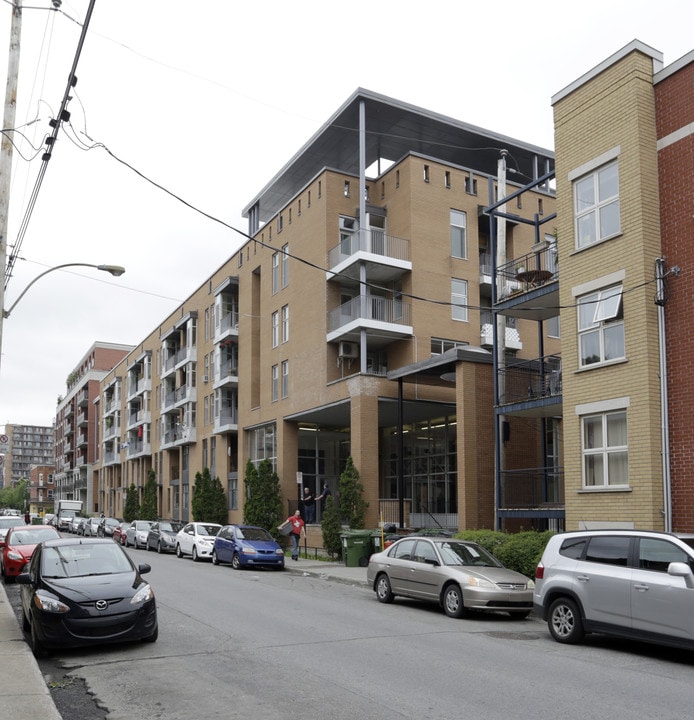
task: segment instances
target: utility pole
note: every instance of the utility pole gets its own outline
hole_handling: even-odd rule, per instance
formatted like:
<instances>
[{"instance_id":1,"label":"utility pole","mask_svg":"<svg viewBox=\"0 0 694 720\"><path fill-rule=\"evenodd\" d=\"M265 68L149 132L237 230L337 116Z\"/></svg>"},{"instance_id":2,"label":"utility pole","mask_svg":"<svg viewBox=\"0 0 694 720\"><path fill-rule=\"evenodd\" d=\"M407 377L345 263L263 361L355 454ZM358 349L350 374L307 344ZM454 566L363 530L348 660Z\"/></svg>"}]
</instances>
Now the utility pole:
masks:
<instances>
[{"instance_id":1,"label":"utility pole","mask_svg":"<svg viewBox=\"0 0 694 720\"><path fill-rule=\"evenodd\" d=\"M12 168L13 140L12 133L15 126L19 66L22 8L21 0L15 0L12 11L7 81L4 110L0 154L0 365L1 367L3 324L2 310L4 306L6 278L6 266L10 184Z\"/></svg>"}]
</instances>

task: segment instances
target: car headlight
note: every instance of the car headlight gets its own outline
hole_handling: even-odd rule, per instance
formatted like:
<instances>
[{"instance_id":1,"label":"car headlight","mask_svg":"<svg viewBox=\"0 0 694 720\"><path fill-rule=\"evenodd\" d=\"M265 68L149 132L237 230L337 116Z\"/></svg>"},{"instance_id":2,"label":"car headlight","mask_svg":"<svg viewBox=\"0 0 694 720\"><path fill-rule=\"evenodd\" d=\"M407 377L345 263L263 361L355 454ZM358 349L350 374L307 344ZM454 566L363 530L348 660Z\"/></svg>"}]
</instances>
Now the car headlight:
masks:
<instances>
[{"instance_id":1,"label":"car headlight","mask_svg":"<svg viewBox=\"0 0 694 720\"><path fill-rule=\"evenodd\" d=\"M275 551L276 554L279 555L284 555L284 550L281 548L277 548Z\"/></svg>"},{"instance_id":2,"label":"car headlight","mask_svg":"<svg viewBox=\"0 0 694 720\"><path fill-rule=\"evenodd\" d=\"M131 599L130 604L140 604L145 602L154 598L153 590L148 584L139 589Z\"/></svg>"},{"instance_id":3,"label":"car headlight","mask_svg":"<svg viewBox=\"0 0 694 720\"><path fill-rule=\"evenodd\" d=\"M7 554L8 559L14 560L15 561L19 561L23 560L23 556L18 552L13 550L9 550Z\"/></svg>"},{"instance_id":4,"label":"car headlight","mask_svg":"<svg viewBox=\"0 0 694 720\"><path fill-rule=\"evenodd\" d=\"M172 543L174 542L174 538L170 535L165 533L161 533L161 539L165 541L165 542Z\"/></svg>"},{"instance_id":5,"label":"car headlight","mask_svg":"<svg viewBox=\"0 0 694 720\"><path fill-rule=\"evenodd\" d=\"M496 585L490 581L485 579L472 576L468 577L468 583L470 586L489 589L492 589L496 587Z\"/></svg>"},{"instance_id":6,"label":"car headlight","mask_svg":"<svg viewBox=\"0 0 694 720\"><path fill-rule=\"evenodd\" d=\"M240 549L243 554L257 554L257 550L255 548L251 547L244 547Z\"/></svg>"},{"instance_id":7,"label":"car headlight","mask_svg":"<svg viewBox=\"0 0 694 720\"><path fill-rule=\"evenodd\" d=\"M528 589L532 589L536 587L535 586L534 580L530 579L527 582L527 587Z\"/></svg>"},{"instance_id":8,"label":"car headlight","mask_svg":"<svg viewBox=\"0 0 694 720\"><path fill-rule=\"evenodd\" d=\"M69 612L69 607L54 597L39 591L34 596L34 602L37 607L45 612L54 613L64 613Z\"/></svg>"},{"instance_id":9,"label":"car headlight","mask_svg":"<svg viewBox=\"0 0 694 720\"><path fill-rule=\"evenodd\" d=\"M201 539L200 538L199 543L201 546L210 547L212 546L212 544L209 540Z\"/></svg>"}]
</instances>

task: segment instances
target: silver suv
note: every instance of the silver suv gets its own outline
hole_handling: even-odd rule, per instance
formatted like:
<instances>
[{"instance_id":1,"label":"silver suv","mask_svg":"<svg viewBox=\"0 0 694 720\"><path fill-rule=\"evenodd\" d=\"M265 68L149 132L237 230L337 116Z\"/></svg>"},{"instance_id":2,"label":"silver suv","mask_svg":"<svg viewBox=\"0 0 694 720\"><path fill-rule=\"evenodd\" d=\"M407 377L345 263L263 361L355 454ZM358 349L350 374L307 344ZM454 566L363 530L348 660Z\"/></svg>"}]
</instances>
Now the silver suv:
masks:
<instances>
[{"instance_id":1,"label":"silver suv","mask_svg":"<svg viewBox=\"0 0 694 720\"><path fill-rule=\"evenodd\" d=\"M587 632L601 633L694 650L694 536L649 531L627 530L588 530L558 534L549 540L536 571L534 599L535 612L548 623L549 631L556 641L564 643L579 643Z\"/></svg>"}]
</instances>

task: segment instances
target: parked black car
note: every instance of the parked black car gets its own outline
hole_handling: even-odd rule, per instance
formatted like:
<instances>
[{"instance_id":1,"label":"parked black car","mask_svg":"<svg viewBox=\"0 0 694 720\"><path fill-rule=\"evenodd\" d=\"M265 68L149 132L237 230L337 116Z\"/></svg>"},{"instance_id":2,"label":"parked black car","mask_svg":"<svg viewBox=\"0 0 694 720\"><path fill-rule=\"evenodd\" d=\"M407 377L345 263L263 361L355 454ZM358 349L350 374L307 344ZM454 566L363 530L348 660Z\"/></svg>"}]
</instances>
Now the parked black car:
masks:
<instances>
[{"instance_id":1,"label":"parked black car","mask_svg":"<svg viewBox=\"0 0 694 720\"><path fill-rule=\"evenodd\" d=\"M107 539L93 538L63 538L44 542L36 547L27 571L16 577L20 585L23 622L23 629L30 633L32 651L37 656L42 655L47 647L75 647L136 640L157 641L158 628L155 598L151 586L140 577L152 569L148 564L135 565L122 547Z\"/></svg>"},{"instance_id":2,"label":"parked black car","mask_svg":"<svg viewBox=\"0 0 694 720\"><path fill-rule=\"evenodd\" d=\"M162 520L152 524L147 536L146 547L147 550L155 550L159 553L171 552L175 552L176 546L176 535L183 526L183 522Z\"/></svg>"}]
</instances>

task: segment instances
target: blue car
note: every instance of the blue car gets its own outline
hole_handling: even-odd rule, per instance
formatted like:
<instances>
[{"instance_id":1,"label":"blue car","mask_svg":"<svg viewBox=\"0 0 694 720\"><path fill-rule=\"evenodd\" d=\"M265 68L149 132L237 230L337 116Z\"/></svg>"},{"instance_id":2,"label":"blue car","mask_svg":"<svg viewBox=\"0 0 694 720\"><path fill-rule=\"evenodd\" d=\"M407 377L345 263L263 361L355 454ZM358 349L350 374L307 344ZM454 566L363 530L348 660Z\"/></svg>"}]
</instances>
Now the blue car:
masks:
<instances>
[{"instance_id":1,"label":"blue car","mask_svg":"<svg viewBox=\"0 0 694 720\"><path fill-rule=\"evenodd\" d=\"M230 563L234 569L241 569L248 566L259 566L272 567L279 570L284 569L284 551L268 531L260 527L241 525L227 525L222 528L215 537L212 558L213 564Z\"/></svg>"}]
</instances>

